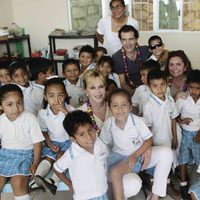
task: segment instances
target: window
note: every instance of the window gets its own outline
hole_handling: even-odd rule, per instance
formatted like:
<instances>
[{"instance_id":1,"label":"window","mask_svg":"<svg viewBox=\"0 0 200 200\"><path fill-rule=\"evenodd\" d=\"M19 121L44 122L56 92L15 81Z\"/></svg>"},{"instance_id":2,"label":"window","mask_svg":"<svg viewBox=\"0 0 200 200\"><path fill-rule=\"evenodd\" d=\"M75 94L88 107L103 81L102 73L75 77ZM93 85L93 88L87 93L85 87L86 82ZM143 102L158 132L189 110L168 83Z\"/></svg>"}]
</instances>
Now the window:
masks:
<instances>
[{"instance_id":1,"label":"window","mask_svg":"<svg viewBox=\"0 0 200 200\"><path fill-rule=\"evenodd\" d=\"M68 9L70 21L70 29L72 29L78 31L83 30L92 31L96 31L98 21L102 16L102 7L101 0L68 0Z\"/></svg>"},{"instance_id":2,"label":"window","mask_svg":"<svg viewBox=\"0 0 200 200\"><path fill-rule=\"evenodd\" d=\"M200 31L200 0L125 0L127 7L127 12L136 19L139 23L141 31ZM109 4L110 0L68 0L68 7L70 23L70 29L79 30L83 30L96 31L97 26L99 19L103 16L110 14L109 8Z\"/></svg>"}]
</instances>

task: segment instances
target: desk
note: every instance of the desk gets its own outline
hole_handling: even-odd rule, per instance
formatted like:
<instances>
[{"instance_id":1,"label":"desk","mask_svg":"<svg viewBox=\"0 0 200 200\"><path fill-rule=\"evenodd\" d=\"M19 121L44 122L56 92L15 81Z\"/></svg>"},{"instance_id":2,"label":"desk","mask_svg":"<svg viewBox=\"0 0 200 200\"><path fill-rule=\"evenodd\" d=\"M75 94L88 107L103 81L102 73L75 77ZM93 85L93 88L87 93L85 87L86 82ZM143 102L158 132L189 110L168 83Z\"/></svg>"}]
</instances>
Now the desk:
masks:
<instances>
[{"instance_id":1,"label":"desk","mask_svg":"<svg viewBox=\"0 0 200 200\"><path fill-rule=\"evenodd\" d=\"M56 52L56 40L59 39L69 39L67 40L72 39L93 39L94 45L95 50L98 46L98 41L96 37L96 34L88 35L82 35L78 34L76 35L65 35L59 36L53 35L49 35L49 39L50 51L50 57L55 66L55 69L54 70L56 74L58 73L57 64L57 62L63 62L63 60L55 60L53 56L53 53Z\"/></svg>"},{"instance_id":2,"label":"desk","mask_svg":"<svg viewBox=\"0 0 200 200\"><path fill-rule=\"evenodd\" d=\"M24 35L22 36L16 37L5 39L7 40L0 40L0 44L5 44L6 46L8 57L8 59L11 59L11 55L10 44L13 43L19 42L22 41L27 41L29 56L30 59L31 57L31 51L30 36L28 35Z\"/></svg>"}]
</instances>

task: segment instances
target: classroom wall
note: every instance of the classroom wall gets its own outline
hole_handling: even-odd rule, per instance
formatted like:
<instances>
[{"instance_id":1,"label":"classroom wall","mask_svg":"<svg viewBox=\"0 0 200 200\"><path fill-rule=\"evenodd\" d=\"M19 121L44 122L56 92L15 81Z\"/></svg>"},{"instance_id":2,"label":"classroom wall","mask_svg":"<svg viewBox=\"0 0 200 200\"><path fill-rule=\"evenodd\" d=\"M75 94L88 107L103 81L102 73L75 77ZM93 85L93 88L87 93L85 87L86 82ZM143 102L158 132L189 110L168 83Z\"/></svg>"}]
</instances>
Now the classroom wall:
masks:
<instances>
[{"instance_id":1,"label":"classroom wall","mask_svg":"<svg viewBox=\"0 0 200 200\"><path fill-rule=\"evenodd\" d=\"M0 26L4 25L7 26L12 22L16 23L20 26L25 28L26 33L30 34L31 40L32 50L39 49L43 48L48 46L48 36L51 31L55 28L62 28L69 31L68 13L67 8L67 0L0 0L0 13L4 13L4 15L1 14L0 22ZM140 44L147 44L148 38L154 34L158 34L162 37L167 49L174 50L181 49L185 51L190 59L194 67L200 69L200 32L179 32L171 33L161 32L157 33L153 32L141 32L139 40ZM58 47L62 48L66 47L70 50L74 46L77 44L85 44L89 43L92 44L92 40L69 40L65 41L58 41Z\"/></svg>"}]
</instances>

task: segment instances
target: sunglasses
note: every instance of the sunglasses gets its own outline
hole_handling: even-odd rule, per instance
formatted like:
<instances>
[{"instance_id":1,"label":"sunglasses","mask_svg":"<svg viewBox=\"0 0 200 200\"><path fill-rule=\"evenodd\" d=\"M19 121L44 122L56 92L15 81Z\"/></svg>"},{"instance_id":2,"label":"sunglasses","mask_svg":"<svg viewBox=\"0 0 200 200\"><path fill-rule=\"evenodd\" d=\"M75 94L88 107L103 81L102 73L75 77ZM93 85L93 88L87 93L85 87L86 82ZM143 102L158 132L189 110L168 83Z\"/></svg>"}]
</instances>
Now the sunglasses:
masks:
<instances>
[{"instance_id":1,"label":"sunglasses","mask_svg":"<svg viewBox=\"0 0 200 200\"><path fill-rule=\"evenodd\" d=\"M154 46L150 46L148 47L152 50L156 49L156 47L162 47L163 45L163 43L159 43L161 44L152 45Z\"/></svg>"}]
</instances>

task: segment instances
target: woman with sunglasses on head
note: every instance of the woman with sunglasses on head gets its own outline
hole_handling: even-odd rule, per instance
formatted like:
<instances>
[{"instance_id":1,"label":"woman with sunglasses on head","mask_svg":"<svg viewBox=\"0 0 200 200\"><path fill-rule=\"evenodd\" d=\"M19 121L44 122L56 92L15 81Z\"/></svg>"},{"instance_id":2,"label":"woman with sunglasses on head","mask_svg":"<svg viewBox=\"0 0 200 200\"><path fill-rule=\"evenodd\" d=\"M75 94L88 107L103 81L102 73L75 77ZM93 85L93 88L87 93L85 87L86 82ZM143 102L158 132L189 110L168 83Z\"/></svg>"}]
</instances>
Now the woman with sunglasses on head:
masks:
<instances>
[{"instance_id":1,"label":"woman with sunglasses on head","mask_svg":"<svg viewBox=\"0 0 200 200\"><path fill-rule=\"evenodd\" d=\"M150 37L148 41L149 49L152 54L150 58L148 59L152 59L158 62L161 66L161 69L163 72L166 66L168 55L168 53L169 51L165 49L165 45L162 40L161 37L157 35L154 35Z\"/></svg>"},{"instance_id":2,"label":"woman with sunglasses on head","mask_svg":"<svg viewBox=\"0 0 200 200\"><path fill-rule=\"evenodd\" d=\"M107 50L109 55L112 56L115 52L121 48L121 44L119 39L118 36L118 32L121 27L126 24L132 25L133 26L138 30L139 30L139 26L137 21L131 17L126 15L125 12L126 8L124 0L111 0L110 3L111 16L108 16L100 19L99 23L98 21L97 35L98 41L104 45L104 46Z\"/></svg>"}]
</instances>

